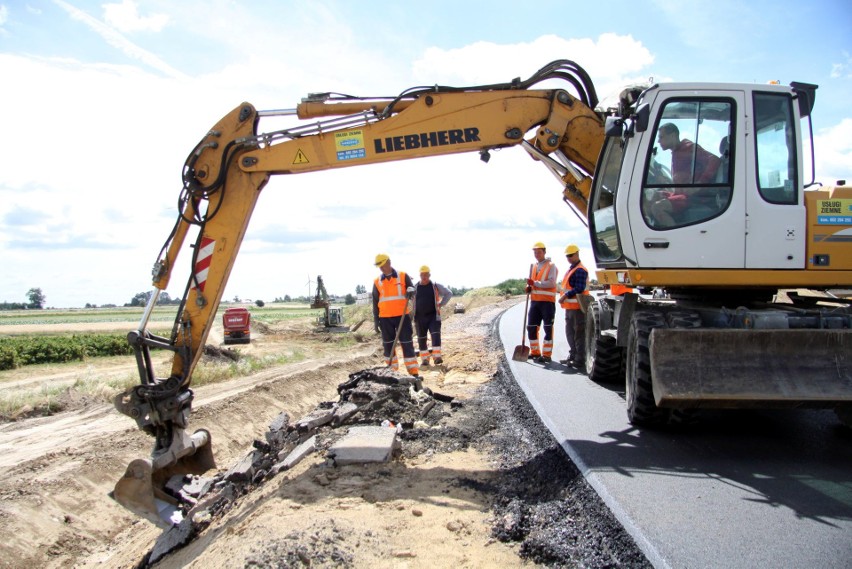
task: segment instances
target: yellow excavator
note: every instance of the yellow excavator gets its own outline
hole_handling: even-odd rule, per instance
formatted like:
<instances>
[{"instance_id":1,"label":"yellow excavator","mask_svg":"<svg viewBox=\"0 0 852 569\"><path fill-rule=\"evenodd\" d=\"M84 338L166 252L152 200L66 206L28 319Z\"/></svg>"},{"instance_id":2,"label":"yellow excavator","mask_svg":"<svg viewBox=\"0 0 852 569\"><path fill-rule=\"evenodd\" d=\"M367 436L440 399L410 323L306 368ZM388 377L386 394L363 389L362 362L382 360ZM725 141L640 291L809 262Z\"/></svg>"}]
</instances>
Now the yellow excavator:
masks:
<instances>
[{"instance_id":1,"label":"yellow excavator","mask_svg":"<svg viewBox=\"0 0 852 569\"><path fill-rule=\"evenodd\" d=\"M624 381L629 421L640 427L679 423L696 407L807 406L833 408L844 421L852 422L852 312L850 302L831 296L831 289L852 288L852 186L820 187L805 181L804 163L814 163L802 142L804 130L813 142L810 118L816 85L662 83L628 87L609 105L600 104L590 76L575 62L558 59L524 80L460 88L437 85L407 89L393 98L362 98L331 93L311 94L294 109L258 112L249 102L239 105L210 129L186 159L177 221L153 268L154 291L138 327L127 336L136 353L141 384L116 398L115 406L156 439L151 457L133 461L112 494L117 501L157 524L185 506L162 487L172 474L201 473L215 466L208 431L187 432L192 403L191 376L203 348L257 200L272 175L293 174L474 151L487 163L492 149L519 146L557 178L564 202L588 228L601 284L630 286L634 292L621 295L596 294L583 303L587 324L587 372L594 381ZM159 293L166 289L181 248L193 227L197 232L190 244L192 272L170 338L154 336L146 327ZM258 125L264 117L293 114L303 121L290 128L259 134ZM170 376L155 378L149 350L164 349L174 352ZM663 300L648 293L664 289Z\"/></svg>"}]
</instances>

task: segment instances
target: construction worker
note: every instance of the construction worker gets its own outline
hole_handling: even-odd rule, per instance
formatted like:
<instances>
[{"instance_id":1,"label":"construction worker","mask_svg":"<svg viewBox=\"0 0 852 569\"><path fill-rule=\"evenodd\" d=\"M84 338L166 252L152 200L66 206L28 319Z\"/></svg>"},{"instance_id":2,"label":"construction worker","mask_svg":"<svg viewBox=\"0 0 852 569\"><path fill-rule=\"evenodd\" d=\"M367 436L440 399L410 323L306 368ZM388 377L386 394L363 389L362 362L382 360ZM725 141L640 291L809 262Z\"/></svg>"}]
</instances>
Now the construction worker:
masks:
<instances>
[{"instance_id":1,"label":"construction worker","mask_svg":"<svg viewBox=\"0 0 852 569\"><path fill-rule=\"evenodd\" d=\"M582 295L588 295L589 273L580 261L579 248L574 244L569 244L564 251L570 266L561 284L562 293L559 300L560 304L565 310L565 329L569 352L568 358L560 362L581 370L585 369L585 314L581 309L578 297Z\"/></svg>"},{"instance_id":2,"label":"construction worker","mask_svg":"<svg viewBox=\"0 0 852 569\"><path fill-rule=\"evenodd\" d=\"M395 344L398 343L402 348L404 363L407 371L411 376L419 377L419 368L413 342L411 317L408 309L409 299L413 298L415 290L410 277L404 271L397 272L392 266L388 254L382 253L376 256L374 264L381 270L381 276L375 279L372 296L374 327L377 332L381 331L385 363L395 371L399 369Z\"/></svg>"},{"instance_id":3,"label":"construction worker","mask_svg":"<svg viewBox=\"0 0 852 569\"><path fill-rule=\"evenodd\" d=\"M415 326L418 338L419 352L422 366L428 366L430 354L435 365L439 365L443 363L441 347L441 308L447 304L454 294L444 286L430 280L431 275L429 266L423 265L420 269L420 280L415 284L414 311ZM432 349L427 349L427 331L431 338Z\"/></svg>"},{"instance_id":4,"label":"construction worker","mask_svg":"<svg viewBox=\"0 0 852 569\"><path fill-rule=\"evenodd\" d=\"M527 322L527 331L530 342L530 352L528 358L540 363L551 363L553 346L553 324L555 319L558 269L546 255L546 248L543 242L538 242L533 245L533 252L536 262L531 268L530 276L526 280L527 284L526 291L530 296L530 306ZM543 327L544 337L541 343L539 337L539 326Z\"/></svg>"}]
</instances>

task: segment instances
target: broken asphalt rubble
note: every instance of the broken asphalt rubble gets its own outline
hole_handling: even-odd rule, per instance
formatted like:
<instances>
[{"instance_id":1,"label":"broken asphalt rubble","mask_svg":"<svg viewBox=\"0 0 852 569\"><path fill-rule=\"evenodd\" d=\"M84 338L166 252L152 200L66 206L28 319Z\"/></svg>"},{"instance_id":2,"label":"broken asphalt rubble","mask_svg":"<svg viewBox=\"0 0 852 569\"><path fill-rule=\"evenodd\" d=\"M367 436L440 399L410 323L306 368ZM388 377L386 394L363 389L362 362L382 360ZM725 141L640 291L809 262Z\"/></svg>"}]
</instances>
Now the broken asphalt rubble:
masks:
<instances>
[{"instance_id":1,"label":"broken asphalt rubble","mask_svg":"<svg viewBox=\"0 0 852 569\"><path fill-rule=\"evenodd\" d=\"M271 423L263 441L255 440L251 451L228 470L211 477L187 476L173 476L166 485L166 490L179 503L179 507L185 514L182 520L162 533L142 566L154 563L170 552L188 543L215 518L232 508L238 499L277 474L294 466L311 453L321 450L326 452L325 468L372 462L388 462L401 447L398 435L404 431L430 428L427 417L440 418L445 411L442 405L457 406L452 397L433 392L427 388L418 390L413 377L383 367L377 367L349 374L349 380L338 386L339 400L335 402L323 402L308 414L293 422L285 411L280 413Z\"/></svg>"}]
</instances>

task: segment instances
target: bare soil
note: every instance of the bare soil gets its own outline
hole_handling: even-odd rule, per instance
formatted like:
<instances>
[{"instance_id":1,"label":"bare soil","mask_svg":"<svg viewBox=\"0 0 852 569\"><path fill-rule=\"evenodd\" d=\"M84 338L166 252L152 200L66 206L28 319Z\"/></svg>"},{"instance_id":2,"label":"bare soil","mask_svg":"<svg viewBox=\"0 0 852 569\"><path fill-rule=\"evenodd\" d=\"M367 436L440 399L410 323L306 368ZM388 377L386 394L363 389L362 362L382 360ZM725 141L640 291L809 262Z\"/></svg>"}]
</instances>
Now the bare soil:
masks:
<instances>
[{"instance_id":1,"label":"bare soil","mask_svg":"<svg viewBox=\"0 0 852 569\"><path fill-rule=\"evenodd\" d=\"M148 456L153 442L110 406L89 401L66 402L68 410L54 416L25 419L0 425L0 567L367 567L650 567L641 553L535 416L506 369L502 348L494 337L494 325L501 312L518 301L488 298L471 303L464 314L447 314L443 329L444 365L421 369L425 387L455 399L427 418L428 426L403 431L401 450L390 463L329 468L323 452L314 453L292 468L251 487L185 545L152 564L150 554L162 530L118 506L107 496L131 459ZM210 430L218 469L226 470L248 453L282 411L297 419L325 401L337 401L337 387L357 371L381 365L380 340L369 333L361 344L342 343L339 335L319 331L307 320L255 331L251 345L237 348L262 353L303 350L308 359L226 382L198 387L190 427ZM133 372L134 360L110 361L76 364L29 377L0 375L0 390L11 382L62 380L77 373Z\"/></svg>"}]
</instances>

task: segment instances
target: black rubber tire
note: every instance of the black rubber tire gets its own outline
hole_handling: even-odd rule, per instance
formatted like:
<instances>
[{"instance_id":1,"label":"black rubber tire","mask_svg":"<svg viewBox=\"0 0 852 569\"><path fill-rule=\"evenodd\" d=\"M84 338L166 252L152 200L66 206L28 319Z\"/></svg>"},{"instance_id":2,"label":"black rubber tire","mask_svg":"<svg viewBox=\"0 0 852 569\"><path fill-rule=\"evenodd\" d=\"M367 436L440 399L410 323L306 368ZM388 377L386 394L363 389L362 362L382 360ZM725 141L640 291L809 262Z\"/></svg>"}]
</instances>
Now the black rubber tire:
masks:
<instances>
[{"instance_id":1,"label":"black rubber tire","mask_svg":"<svg viewBox=\"0 0 852 569\"><path fill-rule=\"evenodd\" d=\"M651 427L663 425L668 422L670 414L669 410L658 408L654 400L650 361L649 341L651 332L654 328L666 327L665 319L662 313L647 311L642 311L634 314L631 320L628 337L628 345L626 351L625 392L627 407L628 420L633 425L641 427Z\"/></svg>"},{"instance_id":2,"label":"black rubber tire","mask_svg":"<svg viewBox=\"0 0 852 569\"><path fill-rule=\"evenodd\" d=\"M852 405L842 405L835 408L835 413L837 417L841 423L845 428L852 429Z\"/></svg>"},{"instance_id":3,"label":"black rubber tire","mask_svg":"<svg viewBox=\"0 0 852 569\"><path fill-rule=\"evenodd\" d=\"M614 383L620 381L622 377L623 354L624 350L616 345L616 339L610 336L601 336L600 331L600 307L596 304L591 304L586 314L585 336L586 350L585 370L591 380L600 383Z\"/></svg>"}]
</instances>

